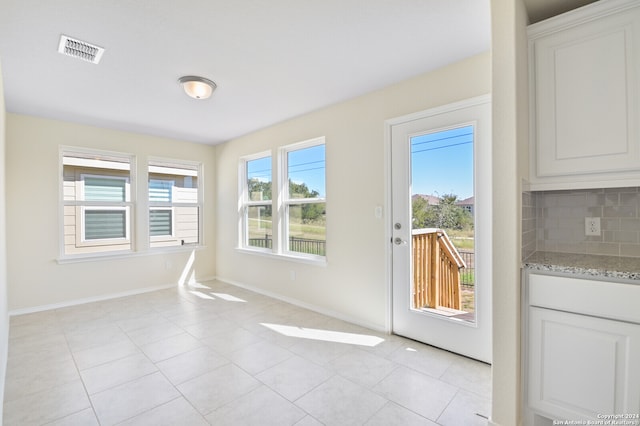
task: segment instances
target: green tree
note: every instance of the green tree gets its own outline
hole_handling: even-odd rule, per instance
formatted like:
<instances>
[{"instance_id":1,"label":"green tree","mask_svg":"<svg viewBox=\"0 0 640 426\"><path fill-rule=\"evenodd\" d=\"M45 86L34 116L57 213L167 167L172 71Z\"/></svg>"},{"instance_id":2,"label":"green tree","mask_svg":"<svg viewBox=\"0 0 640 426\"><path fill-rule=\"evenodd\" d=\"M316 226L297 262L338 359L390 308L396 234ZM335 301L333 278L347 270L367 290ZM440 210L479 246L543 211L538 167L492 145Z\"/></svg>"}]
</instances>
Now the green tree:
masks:
<instances>
[{"instance_id":1,"label":"green tree","mask_svg":"<svg viewBox=\"0 0 640 426\"><path fill-rule=\"evenodd\" d=\"M412 198L412 229L418 229L427 227L428 219L428 209L429 205L427 201L420 196L416 196Z\"/></svg>"},{"instance_id":2,"label":"green tree","mask_svg":"<svg viewBox=\"0 0 640 426\"><path fill-rule=\"evenodd\" d=\"M302 204L301 217L302 223L308 223L320 220L322 220L325 213L325 203L312 203L310 204ZM298 198L302 199L311 198L317 198L320 193L316 190L310 190L305 183L296 183L290 180L289 183L289 194L290 198L294 199Z\"/></svg>"},{"instance_id":3,"label":"green tree","mask_svg":"<svg viewBox=\"0 0 640 426\"><path fill-rule=\"evenodd\" d=\"M266 182L253 178L248 181L248 185L249 199L255 201L272 200L272 184L270 181ZM272 205L265 205L263 213L265 218L271 219L272 215Z\"/></svg>"},{"instance_id":4,"label":"green tree","mask_svg":"<svg viewBox=\"0 0 640 426\"><path fill-rule=\"evenodd\" d=\"M420 197L416 197L412 206L414 221L413 228L435 228L455 230L459 230L468 229L473 227L473 218L470 212L463 208L457 205L457 195L453 194L446 194L442 196L439 205L429 205L426 201Z\"/></svg>"}]
</instances>

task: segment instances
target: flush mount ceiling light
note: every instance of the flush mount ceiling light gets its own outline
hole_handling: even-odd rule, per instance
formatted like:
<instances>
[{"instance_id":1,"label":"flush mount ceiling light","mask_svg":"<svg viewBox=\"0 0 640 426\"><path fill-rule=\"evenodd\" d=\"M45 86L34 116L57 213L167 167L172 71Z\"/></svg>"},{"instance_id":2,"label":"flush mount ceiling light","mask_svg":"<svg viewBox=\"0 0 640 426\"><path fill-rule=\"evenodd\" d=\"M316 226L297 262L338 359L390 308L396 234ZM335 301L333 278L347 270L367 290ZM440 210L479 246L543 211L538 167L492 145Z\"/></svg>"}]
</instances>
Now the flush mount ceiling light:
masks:
<instances>
[{"instance_id":1,"label":"flush mount ceiling light","mask_svg":"<svg viewBox=\"0 0 640 426\"><path fill-rule=\"evenodd\" d=\"M212 93L218 86L212 81L208 79L202 77L194 76L183 76L178 81L183 87L186 94L191 97L195 99L206 99L210 97Z\"/></svg>"}]
</instances>

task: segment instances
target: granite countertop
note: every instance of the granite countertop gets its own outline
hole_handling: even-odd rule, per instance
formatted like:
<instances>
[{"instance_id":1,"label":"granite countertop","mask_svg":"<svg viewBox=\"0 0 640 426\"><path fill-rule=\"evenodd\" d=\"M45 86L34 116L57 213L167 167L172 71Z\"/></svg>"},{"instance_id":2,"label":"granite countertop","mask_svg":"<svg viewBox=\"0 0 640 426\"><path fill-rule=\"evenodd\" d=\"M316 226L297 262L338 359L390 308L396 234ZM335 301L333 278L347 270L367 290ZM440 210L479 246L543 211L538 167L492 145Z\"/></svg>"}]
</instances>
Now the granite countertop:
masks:
<instances>
[{"instance_id":1,"label":"granite countertop","mask_svg":"<svg viewBox=\"0 0 640 426\"><path fill-rule=\"evenodd\" d=\"M533 270L577 274L604 278L608 277L621 279L640 280L640 258L583 254L577 254L550 252L536 252L523 261L523 266L529 270Z\"/></svg>"}]
</instances>

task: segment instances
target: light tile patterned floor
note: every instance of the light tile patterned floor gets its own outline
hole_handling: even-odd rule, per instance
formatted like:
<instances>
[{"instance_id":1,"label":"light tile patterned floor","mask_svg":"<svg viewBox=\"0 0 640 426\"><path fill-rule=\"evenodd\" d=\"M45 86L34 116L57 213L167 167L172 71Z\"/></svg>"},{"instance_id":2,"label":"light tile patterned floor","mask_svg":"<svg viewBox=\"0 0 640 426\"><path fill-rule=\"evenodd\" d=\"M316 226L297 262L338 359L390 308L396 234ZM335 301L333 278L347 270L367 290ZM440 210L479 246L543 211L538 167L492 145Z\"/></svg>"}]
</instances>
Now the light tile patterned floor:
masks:
<instances>
[{"instance_id":1,"label":"light tile patterned floor","mask_svg":"<svg viewBox=\"0 0 640 426\"><path fill-rule=\"evenodd\" d=\"M9 352L4 407L4 425L83 425L299 425L486 425L490 407L490 366L396 336L388 336L213 280L194 287L172 289L11 318Z\"/></svg>"}]
</instances>

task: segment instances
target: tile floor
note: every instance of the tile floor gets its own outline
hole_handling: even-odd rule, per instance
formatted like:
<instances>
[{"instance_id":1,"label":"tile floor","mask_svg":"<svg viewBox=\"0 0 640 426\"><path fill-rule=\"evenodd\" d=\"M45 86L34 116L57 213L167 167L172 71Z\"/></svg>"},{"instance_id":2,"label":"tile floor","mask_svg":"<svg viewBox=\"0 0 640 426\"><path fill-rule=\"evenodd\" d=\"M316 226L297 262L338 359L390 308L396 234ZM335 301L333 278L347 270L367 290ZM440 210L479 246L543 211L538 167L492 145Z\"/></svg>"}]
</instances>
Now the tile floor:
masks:
<instances>
[{"instance_id":1,"label":"tile floor","mask_svg":"<svg viewBox=\"0 0 640 426\"><path fill-rule=\"evenodd\" d=\"M220 425L485 425L490 410L490 366L396 336L388 336L214 280L194 287L171 289L11 318L9 353L4 406L4 425Z\"/></svg>"}]
</instances>

